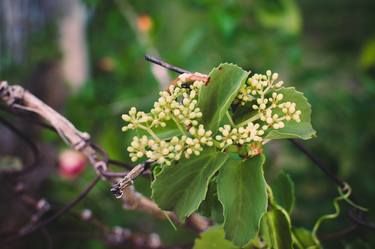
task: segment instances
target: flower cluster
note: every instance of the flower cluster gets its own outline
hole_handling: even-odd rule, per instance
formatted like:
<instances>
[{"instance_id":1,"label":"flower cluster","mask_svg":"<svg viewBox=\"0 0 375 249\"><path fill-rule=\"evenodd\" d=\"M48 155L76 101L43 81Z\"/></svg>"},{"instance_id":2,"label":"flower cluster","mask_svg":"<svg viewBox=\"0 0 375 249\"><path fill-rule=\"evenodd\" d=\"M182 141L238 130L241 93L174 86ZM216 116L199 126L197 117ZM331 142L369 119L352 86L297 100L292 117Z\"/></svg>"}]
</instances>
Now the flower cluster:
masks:
<instances>
[{"instance_id":1,"label":"flower cluster","mask_svg":"<svg viewBox=\"0 0 375 249\"><path fill-rule=\"evenodd\" d=\"M233 128L229 125L223 125L225 126L219 128L219 132L222 134L216 136L216 140L220 141L219 147L222 148L229 146L233 144L244 145L242 144L253 142L258 142L263 141L261 137L264 133L263 129L259 129L259 124L254 124L250 122L245 125L245 126L237 128Z\"/></svg>"},{"instance_id":2,"label":"flower cluster","mask_svg":"<svg viewBox=\"0 0 375 249\"><path fill-rule=\"evenodd\" d=\"M197 94L200 88L204 83L201 81L196 81L187 88L181 87L184 82L179 82L175 85L171 85L167 91L162 91L159 93L160 97L154 104L154 106L151 110L150 114L138 111L133 107L129 112L129 114L122 115L122 119L127 122L130 123L122 128L123 131L140 128L146 130L156 127L166 127L166 121L173 119L176 123L182 123L186 126L192 125L196 126L198 123L197 119L201 118L202 114L197 106Z\"/></svg>"},{"instance_id":3,"label":"flower cluster","mask_svg":"<svg viewBox=\"0 0 375 249\"><path fill-rule=\"evenodd\" d=\"M197 106L197 100L199 89L205 83L202 81L196 81L185 86L186 80L183 74L176 83L168 88L168 91L162 91L158 100L154 104L154 106L148 114L138 111L134 108L130 109L129 114L123 114L122 119L129 123L121 130L126 131L130 129L141 129L147 132L150 136L143 135L142 137L135 136L128 149L132 161L136 161L141 158L145 157L160 164L170 165L173 160L178 160L183 156L188 159L192 155L199 155L203 149L203 146L213 146L212 131L206 130L202 124L197 121L202 117L202 114ZM165 127L168 120L172 120L181 131L181 136L174 136L167 140L161 140L153 130L156 127Z\"/></svg>"},{"instance_id":4,"label":"flower cluster","mask_svg":"<svg viewBox=\"0 0 375 249\"><path fill-rule=\"evenodd\" d=\"M241 88L236 100L236 101L242 105L249 103L251 104L251 108L258 112L257 116L252 117L250 121L254 122L258 119L262 122L258 122L264 131L270 128L275 129L280 129L285 127L285 121L293 120L297 122L301 122L301 111L296 109L296 104L292 102L281 102L285 95L277 92L283 85L283 81L277 81L278 77L278 73L273 73L269 70L267 70L266 75L259 74L255 74L247 80L246 84Z\"/></svg>"},{"instance_id":5,"label":"flower cluster","mask_svg":"<svg viewBox=\"0 0 375 249\"><path fill-rule=\"evenodd\" d=\"M246 84L241 88L234 102L243 106L249 104L250 109L254 110L256 114L239 124L232 123L230 116L231 125L226 124L219 128L217 133L207 130L200 122L202 113L197 105L199 91L204 82L200 80L193 80L183 73L175 83L169 87L167 91L160 92L160 96L149 113L138 111L134 108L130 109L129 113L121 116L127 123L122 130L139 129L144 130L148 135L134 137L128 149L132 162L145 157L159 164L170 165L173 161L200 155L205 146L209 147L214 146L223 151L232 145L240 147L247 144L249 157L261 153L263 144L267 142L263 138L269 129L280 129L285 127L285 122L292 121L301 122L301 111L297 109L296 103L289 101L283 102L284 96L279 90L283 86L283 81L277 81L279 75L268 70L265 75L255 74L247 80ZM181 134L161 140L154 128L166 126L173 122Z\"/></svg>"},{"instance_id":6,"label":"flower cluster","mask_svg":"<svg viewBox=\"0 0 375 249\"><path fill-rule=\"evenodd\" d=\"M153 161L157 162L159 164L163 164L170 165L173 160L179 160L182 156L182 155L186 158L190 158L191 155L199 155L202 150L204 145L209 146L213 146L212 132L204 129L203 125L199 125L199 128L191 127L188 134L192 136L183 135L180 137L174 136L168 140L163 140L159 139L155 140L144 135L140 138L135 135L130 145L127 149L130 155L132 161L136 161L142 157L146 157Z\"/></svg>"}]
</instances>

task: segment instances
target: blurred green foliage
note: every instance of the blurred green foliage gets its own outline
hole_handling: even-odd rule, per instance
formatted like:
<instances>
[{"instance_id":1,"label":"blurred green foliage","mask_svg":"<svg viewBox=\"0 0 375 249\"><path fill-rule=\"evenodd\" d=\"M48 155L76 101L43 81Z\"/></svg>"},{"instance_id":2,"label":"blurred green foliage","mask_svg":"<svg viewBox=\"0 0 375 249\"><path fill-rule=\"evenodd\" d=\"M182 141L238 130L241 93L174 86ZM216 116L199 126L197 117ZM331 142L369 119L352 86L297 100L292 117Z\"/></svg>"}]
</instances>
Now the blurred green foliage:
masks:
<instances>
[{"instance_id":1,"label":"blurred green foliage","mask_svg":"<svg viewBox=\"0 0 375 249\"><path fill-rule=\"evenodd\" d=\"M70 96L66 103L65 114L79 129L89 131L96 141L106 149L112 157L121 160L128 160L126 149L130 135L121 133L120 114L124 113L132 106L142 109L149 109L161 88L143 57L150 47L158 51L161 57L166 61L192 71L206 73L221 62L232 62L254 72L264 72L268 69L278 72L287 85L292 85L306 94L313 108L312 121L319 137L306 143L322 160L331 166L332 170L351 184L358 203L370 208L370 218L375 219L375 171L373 153L375 146L375 46L374 38L375 4L372 0L351 1L347 0L316 1L300 0L257 0L249 1L220 0L132 1L127 3L139 15L148 15L152 25L147 32L149 41L145 46L118 5L124 0L115 1L85 0L88 12L87 42L90 56L91 77L80 91ZM286 142L273 142L267 152L271 158L266 164L267 177L272 178L282 169L290 174L295 183L296 201L292 216L293 224L311 229L314 222L321 215L332 211L332 200L336 193L336 187L298 151ZM194 234L183 229L176 231L166 222L161 222L149 216L130 211L125 211L109 192L109 186L102 182L77 209L90 206L97 218L112 226L119 225L144 233L157 231L166 244L188 244L193 242ZM35 33L29 44L29 56L24 65L8 65L0 69L0 78L19 82L26 79L37 63L60 58L56 43L56 34L48 28ZM95 173L89 168L82 177L73 181L62 180L56 175L45 184L44 193L53 203L63 203L75 196ZM371 248L375 241L366 230L361 230L340 240L324 242L325 248ZM84 248L105 248L104 244L97 241L78 242L74 239L62 241L58 248L76 248L84 243ZM79 224L67 216L53 226L55 230L62 227L74 231L81 231L89 225ZM342 228L349 223L343 214L339 220L323 225L321 233L329 233ZM150 195L149 180L137 180L136 187L146 195ZM110 62L110 67L106 68L103 64Z\"/></svg>"}]
</instances>

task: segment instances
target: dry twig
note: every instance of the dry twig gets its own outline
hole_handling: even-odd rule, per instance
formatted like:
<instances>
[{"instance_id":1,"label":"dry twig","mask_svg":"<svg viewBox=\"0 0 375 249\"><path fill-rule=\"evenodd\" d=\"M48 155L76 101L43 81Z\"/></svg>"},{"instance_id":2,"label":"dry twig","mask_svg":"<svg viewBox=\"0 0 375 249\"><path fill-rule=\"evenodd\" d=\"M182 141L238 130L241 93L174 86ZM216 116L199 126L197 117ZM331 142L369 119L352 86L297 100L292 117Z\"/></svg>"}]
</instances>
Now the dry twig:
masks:
<instances>
[{"instance_id":1,"label":"dry twig","mask_svg":"<svg viewBox=\"0 0 375 249\"><path fill-rule=\"evenodd\" d=\"M47 105L35 96L20 86L16 85L10 86L4 81L0 83L0 99L10 108L25 110L36 114L47 121L57 132L67 145L83 153L94 167L96 171L103 179L108 180L112 183L114 177L126 175L125 181L128 186L124 189L124 194L122 198L125 208L139 210L155 216L161 219L166 219L168 215L171 219L177 223L177 218L172 212L165 212L158 207L157 204L148 198L135 191L133 186L129 186L132 181L143 171L144 166L138 166L132 170L130 174L117 175L116 173L108 171L108 163L109 159L104 156L99 156L102 151L98 153L98 148L90 142L90 137L88 133L79 131L71 122ZM188 220L186 225L199 232L209 228L209 222L204 217L194 214Z\"/></svg>"}]
</instances>

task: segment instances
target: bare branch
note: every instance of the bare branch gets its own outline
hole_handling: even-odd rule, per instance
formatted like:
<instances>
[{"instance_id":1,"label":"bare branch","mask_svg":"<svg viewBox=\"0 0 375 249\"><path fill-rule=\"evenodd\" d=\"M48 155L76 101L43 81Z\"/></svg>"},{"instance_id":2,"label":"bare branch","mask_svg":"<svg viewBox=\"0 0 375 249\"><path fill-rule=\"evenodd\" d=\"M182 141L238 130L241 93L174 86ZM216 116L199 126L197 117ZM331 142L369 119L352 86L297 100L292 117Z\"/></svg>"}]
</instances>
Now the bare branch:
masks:
<instances>
[{"instance_id":1,"label":"bare branch","mask_svg":"<svg viewBox=\"0 0 375 249\"><path fill-rule=\"evenodd\" d=\"M112 183L114 173L108 171L108 167L109 159L104 150L98 150L99 147L90 142L90 138L89 134L78 130L64 117L29 92L18 85L10 86L5 82L0 82L0 98L5 104L11 108L29 111L37 114L48 122L58 133L65 142L71 147L83 153L94 167L98 175ZM134 190L133 186L129 186L124 189L124 194L122 198L125 208L136 209L155 216L161 219L166 219L166 213L158 207L156 203L144 196ZM204 217L194 214L187 220L187 225L197 231L202 231L208 228L209 223ZM125 186L132 182L143 170L144 166L140 166L130 170L128 177L124 178ZM167 213L170 218L177 222L175 215L171 213ZM110 162L118 164L115 160ZM101 156L97 153L101 153Z\"/></svg>"}]
</instances>

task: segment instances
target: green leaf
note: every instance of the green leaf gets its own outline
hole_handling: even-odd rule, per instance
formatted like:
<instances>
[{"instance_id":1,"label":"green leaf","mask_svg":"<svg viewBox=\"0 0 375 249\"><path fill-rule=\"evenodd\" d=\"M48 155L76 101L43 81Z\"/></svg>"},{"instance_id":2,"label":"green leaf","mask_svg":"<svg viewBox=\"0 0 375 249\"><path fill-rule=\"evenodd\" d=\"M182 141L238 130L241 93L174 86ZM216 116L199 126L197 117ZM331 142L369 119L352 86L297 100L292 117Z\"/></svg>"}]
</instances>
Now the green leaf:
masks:
<instances>
[{"instance_id":1,"label":"green leaf","mask_svg":"<svg viewBox=\"0 0 375 249\"><path fill-rule=\"evenodd\" d=\"M214 150L203 150L200 156L193 156L192 158L175 163L169 166L164 166L161 172L156 177L151 186L152 188L152 197L162 210L172 210L176 212L178 218L182 221L196 210L197 210L200 204L205 198L209 182L213 175L217 172L227 159L227 154L217 152Z\"/></svg>"},{"instance_id":2,"label":"green leaf","mask_svg":"<svg viewBox=\"0 0 375 249\"><path fill-rule=\"evenodd\" d=\"M207 128L213 131L217 130L226 114L230 106L237 94L240 88L245 82L248 77L249 73L245 71L241 68L233 64L220 64L219 66L213 69L209 75L210 79L206 86L203 86L200 91L198 105L203 115L202 122Z\"/></svg>"},{"instance_id":3,"label":"green leaf","mask_svg":"<svg viewBox=\"0 0 375 249\"><path fill-rule=\"evenodd\" d=\"M199 208L199 212L204 216L207 217L213 221L214 223L219 224L223 222L223 212L221 204L217 198L217 194L216 181L212 180L210 184L209 185L205 200L202 202Z\"/></svg>"},{"instance_id":4,"label":"green leaf","mask_svg":"<svg viewBox=\"0 0 375 249\"><path fill-rule=\"evenodd\" d=\"M261 218L266 211L267 205L267 199L266 184L262 167L265 160L265 156L261 155L244 161L242 160L229 159L221 169L218 178L218 197L223 206L224 214L224 222L225 238L231 240L236 246L243 246L257 235Z\"/></svg>"},{"instance_id":5,"label":"green leaf","mask_svg":"<svg viewBox=\"0 0 375 249\"><path fill-rule=\"evenodd\" d=\"M272 206L270 211L269 211L263 216L261 224L261 229L263 238L269 247L275 249L292 249L292 238L291 227L288 216L287 212L280 207L276 206Z\"/></svg>"},{"instance_id":6,"label":"green leaf","mask_svg":"<svg viewBox=\"0 0 375 249\"><path fill-rule=\"evenodd\" d=\"M294 184L292 180L288 174L283 171L281 171L277 177L272 181L271 186L273 194L274 199L278 205L279 205L283 208L289 213L291 213L294 206L295 200L295 195Z\"/></svg>"},{"instance_id":7,"label":"green leaf","mask_svg":"<svg viewBox=\"0 0 375 249\"><path fill-rule=\"evenodd\" d=\"M295 246L295 248L302 249L317 249L321 248L321 246L316 244L312 236L311 232L303 228L295 228L292 230L293 236L293 243Z\"/></svg>"},{"instance_id":8,"label":"green leaf","mask_svg":"<svg viewBox=\"0 0 375 249\"><path fill-rule=\"evenodd\" d=\"M161 139L163 139L163 140L172 138L174 136L179 136L181 135L181 131L178 128L176 124L176 123L171 120L167 121L166 122L166 127L161 127L153 128L154 133ZM149 136L150 136L148 133L146 134Z\"/></svg>"},{"instance_id":9,"label":"green leaf","mask_svg":"<svg viewBox=\"0 0 375 249\"><path fill-rule=\"evenodd\" d=\"M254 116L258 113L258 110L254 110L252 107L252 106L251 102L246 102L244 106L240 104L233 109L235 109L232 116L233 120L235 124L238 124L245 121Z\"/></svg>"},{"instance_id":10,"label":"green leaf","mask_svg":"<svg viewBox=\"0 0 375 249\"><path fill-rule=\"evenodd\" d=\"M296 103L297 109L302 112L301 117L301 122L299 123L292 121L285 122L285 127L281 129L274 130L274 129L269 132L265 137L267 139L275 139L296 138L300 138L306 140L312 138L316 136L316 131L312 128L311 121L311 106L308 102L306 98L304 97L303 93L296 91L294 87L289 87L287 88L283 88L274 92L278 93L282 93L284 95L283 102L291 101Z\"/></svg>"},{"instance_id":11,"label":"green leaf","mask_svg":"<svg viewBox=\"0 0 375 249\"><path fill-rule=\"evenodd\" d=\"M235 246L229 241L224 238L224 232L223 228L219 226L214 226L216 227L212 227L200 235L200 238L196 239L194 245L193 249L239 249L239 248Z\"/></svg>"}]
</instances>

